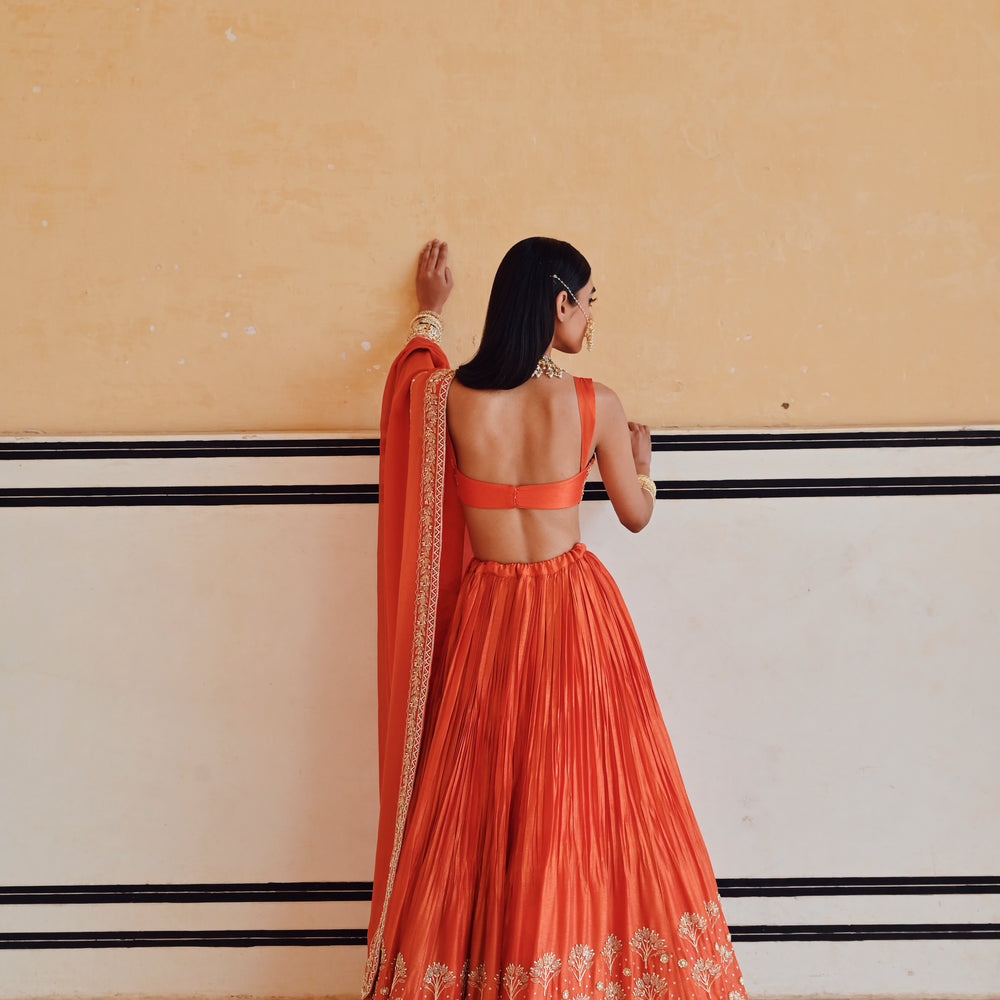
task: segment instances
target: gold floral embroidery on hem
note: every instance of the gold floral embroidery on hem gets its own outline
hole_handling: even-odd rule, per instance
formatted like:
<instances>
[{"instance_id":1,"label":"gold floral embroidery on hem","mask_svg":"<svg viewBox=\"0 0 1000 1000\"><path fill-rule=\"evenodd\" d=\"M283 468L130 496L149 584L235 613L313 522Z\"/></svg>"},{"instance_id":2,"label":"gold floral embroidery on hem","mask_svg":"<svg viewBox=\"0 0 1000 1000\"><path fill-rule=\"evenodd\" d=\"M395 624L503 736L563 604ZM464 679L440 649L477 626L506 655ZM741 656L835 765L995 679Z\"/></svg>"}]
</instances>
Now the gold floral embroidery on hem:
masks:
<instances>
[{"instance_id":1,"label":"gold floral embroidery on hem","mask_svg":"<svg viewBox=\"0 0 1000 1000\"><path fill-rule=\"evenodd\" d=\"M487 984L488 979L485 964L482 963L470 971L468 977L468 984L469 994L478 993L480 998Z\"/></svg>"},{"instance_id":2,"label":"gold floral embroidery on hem","mask_svg":"<svg viewBox=\"0 0 1000 1000\"><path fill-rule=\"evenodd\" d=\"M601 950L601 953L607 965L609 972L613 972L614 967L622 948L622 943L620 939L613 934L610 934Z\"/></svg>"},{"instance_id":3,"label":"gold floral embroidery on hem","mask_svg":"<svg viewBox=\"0 0 1000 1000\"><path fill-rule=\"evenodd\" d=\"M537 959L532 966L530 972L530 977L533 982L541 985L543 996L547 993L551 984L561 967L561 961L553 952L547 952Z\"/></svg>"},{"instance_id":4,"label":"gold floral embroidery on hem","mask_svg":"<svg viewBox=\"0 0 1000 1000\"><path fill-rule=\"evenodd\" d=\"M724 943L712 940L718 936L717 925L725 926L718 900L707 900L704 905L705 913L687 912L680 917L677 930L679 936L691 952L688 957L679 959L677 964L689 975L694 983L710 995L717 982L728 975L730 967L735 963L735 955L729 944L731 937L727 930ZM729 991L727 1000L746 1000L736 991Z\"/></svg>"},{"instance_id":5,"label":"gold floral embroidery on hem","mask_svg":"<svg viewBox=\"0 0 1000 1000\"><path fill-rule=\"evenodd\" d=\"M595 953L587 944L577 944L571 949L567 963L576 978L578 986L582 986L582 981L592 967Z\"/></svg>"},{"instance_id":6,"label":"gold floral embroidery on hem","mask_svg":"<svg viewBox=\"0 0 1000 1000\"><path fill-rule=\"evenodd\" d=\"M523 966L508 963L504 972L502 981L504 996L509 1000L515 1000L528 983L529 975Z\"/></svg>"},{"instance_id":7,"label":"gold floral embroidery on hem","mask_svg":"<svg viewBox=\"0 0 1000 1000\"><path fill-rule=\"evenodd\" d=\"M633 985L633 995L639 1000L659 1000L668 990L668 980L655 973L647 972L638 977Z\"/></svg>"},{"instance_id":8,"label":"gold floral embroidery on hem","mask_svg":"<svg viewBox=\"0 0 1000 1000\"><path fill-rule=\"evenodd\" d=\"M723 939L729 940L719 906L709 901L702 912L685 912L677 923L676 936L665 936L647 925L634 930L625 947L615 934L609 934L599 953L588 943L575 944L564 957L548 950L536 958L530 967L514 962L505 963L502 971L490 976L484 962L470 970L468 959L458 974L446 962L429 963L421 984L418 1000L459 1000L470 997L474 1000L678 1000L682 997L705 996L710 1000L747 1000L733 950ZM394 960L392 986L380 991L391 1000L402 1000L406 966L399 954ZM688 932L694 927L701 952L697 951ZM669 949L678 945L687 951L687 956L675 955ZM598 953L604 964L594 965Z\"/></svg>"},{"instance_id":9,"label":"gold floral embroidery on hem","mask_svg":"<svg viewBox=\"0 0 1000 1000\"><path fill-rule=\"evenodd\" d=\"M666 943L659 934L647 927L642 927L632 935L631 944L632 949L642 956L644 966L648 966L650 959L654 952L660 952L666 947Z\"/></svg>"},{"instance_id":10,"label":"gold floral embroidery on hem","mask_svg":"<svg viewBox=\"0 0 1000 1000\"><path fill-rule=\"evenodd\" d=\"M456 983L456 975L448 966L442 963L432 963L427 969L424 978L424 985L432 993L434 1000L438 1000L442 990Z\"/></svg>"}]
</instances>

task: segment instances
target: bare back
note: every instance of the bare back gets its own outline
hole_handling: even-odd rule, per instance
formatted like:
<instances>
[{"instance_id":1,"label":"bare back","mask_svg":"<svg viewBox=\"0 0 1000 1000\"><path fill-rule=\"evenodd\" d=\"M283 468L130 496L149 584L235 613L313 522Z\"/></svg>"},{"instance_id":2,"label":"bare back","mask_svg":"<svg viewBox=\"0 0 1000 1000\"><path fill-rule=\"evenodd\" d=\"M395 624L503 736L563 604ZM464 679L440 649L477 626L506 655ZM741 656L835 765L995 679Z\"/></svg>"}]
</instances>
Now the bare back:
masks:
<instances>
[{"instance_id":1,"label":"bare back","mask_svg":"<svg viewBox=\"0 0 1000 1000\"><path fill-rule=\"evenodd\" d=\"M566 479L580 471L581 423L578 399L571 376L560 379L531 379L511 390L472 390L453 380L449 394L447 419L458 467L468 476L487 482L512 484L551 483ZM478 558L506 563L543 561L568 550L580 540L579 504L565 509L488 509L465 506L465 515L473 551Z\"/></svg>"}]
</instances>

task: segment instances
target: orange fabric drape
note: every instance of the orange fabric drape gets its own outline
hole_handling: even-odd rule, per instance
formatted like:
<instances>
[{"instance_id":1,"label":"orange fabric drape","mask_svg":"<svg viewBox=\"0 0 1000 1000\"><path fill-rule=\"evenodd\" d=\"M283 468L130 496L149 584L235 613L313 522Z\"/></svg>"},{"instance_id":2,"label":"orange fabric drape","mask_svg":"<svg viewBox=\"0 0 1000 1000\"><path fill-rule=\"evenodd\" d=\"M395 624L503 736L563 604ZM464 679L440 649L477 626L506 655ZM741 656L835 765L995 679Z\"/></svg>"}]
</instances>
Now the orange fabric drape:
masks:
<instances>
[{"instance_id":1,"label":"orange fabric drape","mask_svg":"<svg viewBox=\"0 0 1000 1000\"><path fill-rule=\"evenodd\" d=\"M430 672L438 660L454 607L464 559L465 527L453 477L444 473L452 461L445 417L449 373L445 352L430 340L415 337L406 344L391 366L384 391L380 428L378 555L378 727L380 808L365 980L366 995L370 990L381 960L381 934L386 902L391 892L393 871L405 824L422 735L423 710Z\"/></svg>"}]
</instances>

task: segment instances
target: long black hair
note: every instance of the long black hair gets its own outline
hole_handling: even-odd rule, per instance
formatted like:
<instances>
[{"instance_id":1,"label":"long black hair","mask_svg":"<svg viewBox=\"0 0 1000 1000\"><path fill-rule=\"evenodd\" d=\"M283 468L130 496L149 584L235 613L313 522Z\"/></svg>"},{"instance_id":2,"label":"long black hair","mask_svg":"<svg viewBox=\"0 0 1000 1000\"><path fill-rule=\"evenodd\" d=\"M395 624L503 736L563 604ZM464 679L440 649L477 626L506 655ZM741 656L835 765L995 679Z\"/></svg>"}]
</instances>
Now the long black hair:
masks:
<instances>
[{"instance_id":1,"label":"long black hair","mask_svg":"<svg viewBox=\"0 0 1000 1000\"><path fill-rule=\"evenodd\" d=\"M553 337L558 293L567 289L580 289L590 280L591 268L584 256L568 243L547 237L531 237L518 242L506 253L497 270L488 305L482 338L475 356L457 369L456 377L461 384L473 389L507 389L517 387L529 378Z\"/></svg>"}]
</instances>

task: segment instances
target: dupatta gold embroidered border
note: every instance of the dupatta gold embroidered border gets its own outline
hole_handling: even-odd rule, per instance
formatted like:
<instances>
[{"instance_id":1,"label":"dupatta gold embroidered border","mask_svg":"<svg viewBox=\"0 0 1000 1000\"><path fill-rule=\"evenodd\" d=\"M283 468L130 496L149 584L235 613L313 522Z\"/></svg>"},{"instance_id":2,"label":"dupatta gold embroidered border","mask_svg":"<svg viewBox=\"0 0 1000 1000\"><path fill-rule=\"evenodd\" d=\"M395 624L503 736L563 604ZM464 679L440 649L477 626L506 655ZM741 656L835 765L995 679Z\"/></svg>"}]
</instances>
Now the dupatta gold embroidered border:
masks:
<instances>
[{"instance_id":1,"label":"dupatta gold embroidered border","mask_svg":"<svg viewBox=\"0 0 1000 1000\"><path fill-rule=\"evenodd\" d=\"M454 370L437 369L427 374L418 375L411 384L411 419L420 419L422 426L415 600L404 745L392 849L379 921L369 941L364 981L364 996L371 995L382 959L385 923L404 834L419 758L428 688L434 658L440 582L448 437L446 418L447 398ZM418 410L422 385L422 406Z\"/></svg>"}]
</instances>

